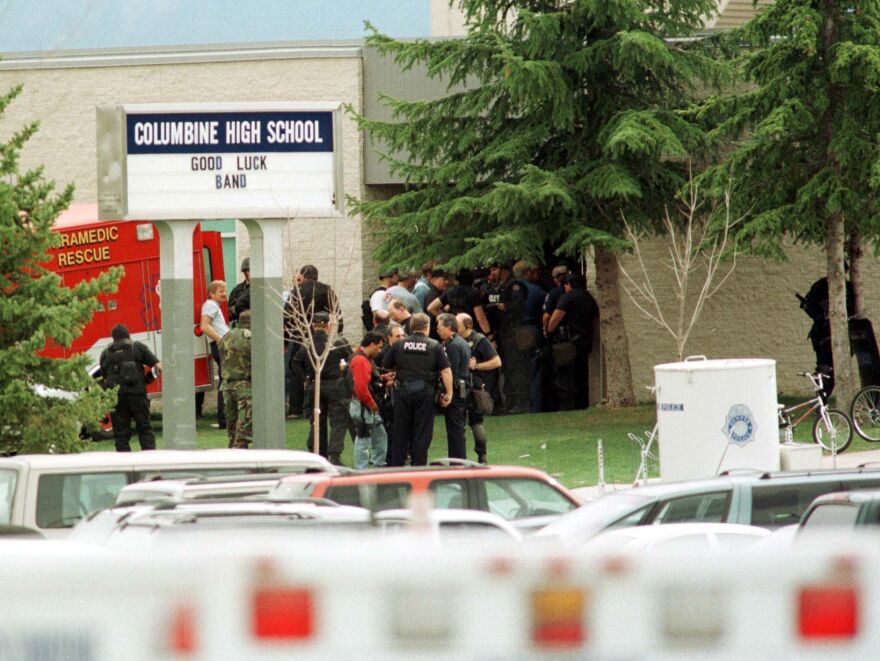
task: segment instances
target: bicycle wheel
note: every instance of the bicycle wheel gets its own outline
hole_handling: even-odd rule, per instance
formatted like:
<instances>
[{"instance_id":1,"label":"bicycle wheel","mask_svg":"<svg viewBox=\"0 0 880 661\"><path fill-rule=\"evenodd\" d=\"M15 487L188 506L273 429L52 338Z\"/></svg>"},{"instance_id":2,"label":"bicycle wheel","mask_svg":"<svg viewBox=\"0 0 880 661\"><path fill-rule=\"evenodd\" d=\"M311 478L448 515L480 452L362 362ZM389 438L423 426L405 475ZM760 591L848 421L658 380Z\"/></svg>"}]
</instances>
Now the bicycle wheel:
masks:
<instances>
[{"instance_id":1,"label":"bicycle wheel","mask_svg":"<svg viewBox=\"0 0 880 661\"><path fill-rule=\"evenodd\" d=\"M859 391L851 404L850 413L856 432L867 441L880 442L880 386L868 386Z\"/></svg>"},{"instance_id":2,"label":"bicycle wheel","mask_svg":"<svg viewBox=\"0 0 880 661\"><path fill-rule=\"evenodd\" d=\"M840 453L848 448L852 440L853 426L848 415L842 411L830 408L826 410L827 426L822 416L816 418L813 425L813 440L829 452L836 446L836 453Z\"/></svg>"}]
</instances>

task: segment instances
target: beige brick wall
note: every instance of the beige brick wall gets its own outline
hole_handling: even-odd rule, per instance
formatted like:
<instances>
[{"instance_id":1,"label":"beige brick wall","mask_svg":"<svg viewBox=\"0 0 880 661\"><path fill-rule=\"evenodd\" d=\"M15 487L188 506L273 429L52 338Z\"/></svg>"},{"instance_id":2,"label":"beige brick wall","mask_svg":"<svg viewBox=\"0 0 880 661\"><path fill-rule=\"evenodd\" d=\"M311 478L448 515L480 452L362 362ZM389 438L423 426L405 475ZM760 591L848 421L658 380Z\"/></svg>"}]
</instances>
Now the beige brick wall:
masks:
<instances>
[{"instance_id":1,"label":"beige brick wall","mask_svg":"<svg viewBox=\"0 0 880 661\"><path fill-rule=\"evenodd\" d=\"M76 203L95 203L97 199L95 107L127 103L230 102L294 101L351 103L359 111L362 106L362 66L360 56L352 57L305 58L195 63L173 63L160 65L8 70L0 71L0 89L5 90L17 84L24 84L24 90L0 121L0 136L5 137L28 122L39 120L40 130L24 149L22 161L25 168L44 164L46 176L61 186L69 181L76 185ZM293 218L285 235L285 284L289 286L297 269L308 262L317 265L321 279L333 285L340 295L353 340L360 327L357 319L362 298L363 254L359 219L347 217L332 219ZM342 130L344 191L347 195L362 196L362 133L343 113ZM237 263L248 253L249 243L245 227L239 222Z\"/></svg>"},{"instance_id":2,"label":"beige brick wall","mask_svg":"<svg viewBox=\"0 0 880 661\"><path fill-rule=\"evenodd\" d=\"M824 274L825 262L819 250L787 244L788 261L780 262L751 257L739 257L734 273L724 286L707 304L686 348L686 355L704 354L709 358L770 358L777 361L778 390L788 393L806 393L809 387L804 378L797 376L796 372L812 369L815 364L815 355L806 336L811 326L810 320L800 308L794 292L805 294L813 282ZM638 399L649 399L649 394L642 386L653 383L653 365L677 360L675 345L670 335L644 316L624 292L623 311L628 333L634 382ZM672 273L663 264L666 260L666 243L654 239L643 247L649 270L655 274L654 286L664 302L665 310L673 306ZM866 311L869 318L880 309L880 292L873 284L880 276L880 259L867 257L864 281ZM635 277L635 259L628 257L623 260L624 267Z\"/></svg>"}]
</instances>

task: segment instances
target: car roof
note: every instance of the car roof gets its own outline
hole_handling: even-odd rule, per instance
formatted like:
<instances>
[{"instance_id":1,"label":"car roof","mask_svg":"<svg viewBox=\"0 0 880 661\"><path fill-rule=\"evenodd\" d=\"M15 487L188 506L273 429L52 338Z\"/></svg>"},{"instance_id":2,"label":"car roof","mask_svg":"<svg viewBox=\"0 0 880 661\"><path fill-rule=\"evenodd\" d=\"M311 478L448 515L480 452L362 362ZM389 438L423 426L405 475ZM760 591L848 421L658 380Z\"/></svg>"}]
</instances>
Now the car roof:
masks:
<instances>
[{"instance_id":1,"label":"car roof","mask_svg":"<svg viewBox=\"0 0 880 661\"><path fill-rule=\"evenodd\" d=\"M319 455L304 451L280 449L241 449L217 448L201 450L158 450L146 452L121 453L115 452L87 452L75 454L41 454L19 455L0 459L0 467L19 467L25 465L38 469L55 468L109 468L169 466L238 464L285 463L331 467L330 463Z\"/></svg>"},{"instance_id":2,"label":"car roof","mask_svg":"<svg viewBox=\"0 0 880 661\"><path fill-rule=\"evenodd\" d=\"M473 478L482 477L527 477L558 484L556 480L540 470L522 466L503 465L479 466L461 465L443 466L430 465L411 467L390 467L366 470L338 469L322 473L313 473L306 475L295 475L281 477L281 484L301 482L330 481L346 484L380 483L393 481L430 479L440 476Z\"/></svg>"},{"instance_id":3,"label":"car roof","mask_svg":"<svg viewBox=\"0 0 880 661\"><path fill-rule=\"evenodd\" d=\"M707 522L686 522L684 523L673 523L658 525L636 526L618 529L602 533L602 538L609 535L634 539L653 540L692 534L732 534L749 535L757 537L768 537L772 531L762 527L738 524Z\"/></svg>"},{"instance_id":4,"label":"car roof","mask_svg":"<svg viewBox=\"0 0 880 661\"><path fill-rule=\"evenodd\" d=\"M847 502L857 504L874 501L880 499L880 489L875 489L861 490L843 491L826 494L817 497L812 501L812 506L831 502L834 503Z\"/></svg>"}]
</instances>

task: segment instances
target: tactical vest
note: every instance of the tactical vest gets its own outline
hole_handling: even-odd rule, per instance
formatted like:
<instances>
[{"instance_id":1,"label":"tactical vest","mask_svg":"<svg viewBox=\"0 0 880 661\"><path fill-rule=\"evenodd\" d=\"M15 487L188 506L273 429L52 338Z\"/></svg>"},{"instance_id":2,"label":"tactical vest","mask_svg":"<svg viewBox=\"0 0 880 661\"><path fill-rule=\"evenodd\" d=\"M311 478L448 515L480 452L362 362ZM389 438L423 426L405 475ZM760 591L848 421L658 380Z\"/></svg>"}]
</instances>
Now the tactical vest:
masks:
<instances>
[{"instance_id":1,"label":"tactical vest","mask_svg":"<svg viewBox=\"0 0 880 661\"><path fill-rule=\"evenodd\" d=\"M107 349L108 368L107 373L104 377L106 387L120 386L121 392L132 392L143 388L145 384L143 370L140 364L135 360L133 342L129 339L114 342Z\"/></svg>"},{"instance_id":2,"label":"tactical vest","mask_svg":"<svg viewBox=\"0 0 880 661\"><path fill-rule=\"evenodd\" d=\"M397 381L404 382L424 381L433 387L438 375L437 347L439 343L431 338L421 335L413 335L398 341L401 345L396 358Z\"/></svg>"},{"instance_id":3,"label":"tactical vest","mask_svg":"<svg viewBox=\"0 0 880 661\"><path fill-rule=\"evenodd\" d=\"M243 328L235 328L224 335L218 344L221 361L221 372L223 380L227 382L251 380L251 330Z\"/></svg>"},{"instance_id":4,"label":"tactical vest","mask_svg":"<svg viewBox=\"0 0 880 661\"><path fill-rule=\"evenodd\" d=\"M467 295L469 288L464 286L457 286L450 289L447 293L447 302L449 306L449 313L454 314L465 313L472 314L472 310L467 304Z\"/></svg>"}]
</instances>

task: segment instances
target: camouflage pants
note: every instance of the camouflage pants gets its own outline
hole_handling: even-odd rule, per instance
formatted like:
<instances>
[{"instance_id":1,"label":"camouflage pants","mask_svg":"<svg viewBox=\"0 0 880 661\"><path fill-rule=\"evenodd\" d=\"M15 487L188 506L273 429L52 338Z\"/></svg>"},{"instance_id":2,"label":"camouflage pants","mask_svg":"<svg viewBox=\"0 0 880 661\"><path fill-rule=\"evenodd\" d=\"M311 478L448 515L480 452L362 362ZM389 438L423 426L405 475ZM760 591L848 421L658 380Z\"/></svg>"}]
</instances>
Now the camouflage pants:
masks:
<instances>
[{"instance_id":1,"label":"camouflage pants","mask_svg":"<svg viewBox=\"0 0 880 661\"><path fill-rule=\"evenodd\" d=\"M225 397L225 409L228 435L230 448L248 448L252 440L252 393L250 381L231 381L223 384Z\"/></svg>"}]
</instances>

